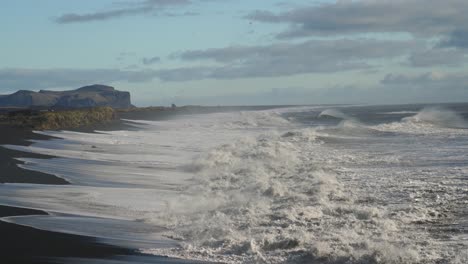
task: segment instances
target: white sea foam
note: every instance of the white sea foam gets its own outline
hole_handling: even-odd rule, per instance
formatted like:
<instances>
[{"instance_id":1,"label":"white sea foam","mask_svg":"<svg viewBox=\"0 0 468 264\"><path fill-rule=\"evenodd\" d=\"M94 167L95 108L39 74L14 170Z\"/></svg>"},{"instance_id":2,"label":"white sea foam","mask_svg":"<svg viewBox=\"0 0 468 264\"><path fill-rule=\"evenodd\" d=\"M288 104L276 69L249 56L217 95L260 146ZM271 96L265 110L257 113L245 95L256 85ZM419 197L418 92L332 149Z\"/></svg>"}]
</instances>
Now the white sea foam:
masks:
<instances>
[{"instance_id":1,"label":"white sea foam","mask_svg":"<svg viewBox=\"0 0 468 264\"><path fill-rule=\"evenodd\" d=\"M468 127L468 122L459 114L453 111L439 107L429 107L423 109L417 113L415 115L403 118L400 122L396 122L385 124L376 125L373 128L380 130L405 133L420 134L461 134L465 134Z\"/></svg>"},{"instance_id":2,"label":"white sea foam","mask_svg":"<svg viewBox=\"0 0 468 264\"><path fill-rule=\"evenodd\" d=\"M445 109L438 107L434 107L430 108L426 108L422 110L418 113L411 117L405 118L402 120L406 122L423 123L428 123L436 126L452 128L468 128L468 123L460 115L453 111Z\"/></svg>"},{"instance_id":3,"label":"white sea foam","mask_svg":"<svg viewBox=\"0 0 468 264\"><path fill-rule=\"evenodd\" d=\"M350 120L354 119L350 116L337 109L327 109L323 111L319 114L319 117L323 117L327 116L340 119L346 120Z\"/></svg>"},{"instance_id":4,"label":"white sea foam","mask_svg":"<svg viewBox=\"0 0 468 264\"><path fill-rule=\"evenodd\" d=\"M389 112L382 112L377 114L390 115L401 115L412 114L416 114L419 112L415 111L393 111Z\"/></svg>"},{"instance_id":5,"label":"white sea foam","mask_svg":"<svg viewBox=\"0 0 468 264\"><path fill-rule=\"evenodd\" d=\"M171 226L168 235L185 241L181 248L169 250L165 249L146 250L145 252L183 257L187 254L198 259L215 261L220 260L228 262L251 262L264 261L275 263L311 261L340 262L356 262L385 260L392 261L398 259L403 262L413 262L418 260L417 248L405 241L405 236L400 234L400 223L389 219L388 212L379 207L371 207L356 203L354 195L337 181L335 173L315 163L316 151L320 149L320 144L299 132L293 135L270 137L238 142L220 147L209 153L202 162L196 161L194 165L198 172L200 182L186 192L187 196L175 201L176 207L170 207L166 214L151 219L158 225ZM208 208L181 208L176 205L184 205L193 200L213 201Z\"/></svg>"},{"instance_id":6,"label":"white sea foam","mask_svg":"<svg viewBox=\"0 0 468 264\"><path fill-rule=\"evenodd\" d=\"M356 119L344 114L325 112L345 119L338 126L325 128L306 128L280 115L304 109L282 109L265 111L197 115L165 121L131 121L141 128L136 131L100 131L94 134L71 132L40 132L58 139L34 142L31 147L5 146L11 149L55 156L51 159L20 158L23 168L57 175L71 181L73 185L63 186L12 184L0 185L0 202L9 205L41 209L52 212L52 216L8 218L8 221L50 230L132 241L158 242L141 249L146 253L229 263L448 263L462 263L466 260L467 241L443 230L447 226L460 230L464 227L456 223L468 192L466 181L468 146L463 140L442 142L445 138L465 136L457 132L464 129L443 130L445 136L433 135L422 137L413 134L397 137L375 131L406 131L408 124L414 124L420 130L428 124L404 120L397 125L365 126ZM323 140L334 137L340 141ZM439 234L451 239L440 239ZM427 149L437 149L428 154Z\"/></svg>"}]
</instances>

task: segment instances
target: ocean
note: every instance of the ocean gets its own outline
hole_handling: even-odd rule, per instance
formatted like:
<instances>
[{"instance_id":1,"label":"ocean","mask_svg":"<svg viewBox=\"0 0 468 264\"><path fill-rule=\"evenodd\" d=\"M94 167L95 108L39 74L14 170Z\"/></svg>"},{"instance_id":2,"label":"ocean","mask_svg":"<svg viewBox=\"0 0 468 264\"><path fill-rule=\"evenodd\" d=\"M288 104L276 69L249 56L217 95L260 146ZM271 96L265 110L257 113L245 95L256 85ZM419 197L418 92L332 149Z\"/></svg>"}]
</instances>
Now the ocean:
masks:
<instances>
[{"instance_id":1,"label":"ocean","mask_svg":"<svg viewBox=\"0 0 468 264\"><path fill-rule=\"evenodd\" d=\"M9 149L52 156L47 159L17 157L23 169L52 174L70 181L71 185L0 184L0 204L46 210L50 215L10 217L6 221L46 230L97 237L106 243L135 247L145 254L211 262L244 263L468 263L468 104L439 104L434 105L400 105L378 106L352 105L282 107L260 110L249 109L234 111L179 115L159 120L124 120L130 126L126 130L93 132L51 131L36 132L53 137L48 140L35 140L31 146L4 145Z\"/></svg>"}]
</instances>

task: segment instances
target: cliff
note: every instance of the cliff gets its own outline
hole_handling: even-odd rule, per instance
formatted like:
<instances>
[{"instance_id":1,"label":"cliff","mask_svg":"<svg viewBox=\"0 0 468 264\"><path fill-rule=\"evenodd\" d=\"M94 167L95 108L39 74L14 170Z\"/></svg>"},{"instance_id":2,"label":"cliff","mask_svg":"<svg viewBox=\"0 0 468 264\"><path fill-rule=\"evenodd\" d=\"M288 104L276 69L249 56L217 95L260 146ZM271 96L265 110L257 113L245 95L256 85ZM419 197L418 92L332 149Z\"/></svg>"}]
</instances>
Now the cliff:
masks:
<instances>
[{"instance_id":1,"label":"cliff","mask_svg":"<svg viewBox=\"0 0 468 264\"><path fill-rule=\"evenodd\" d=\"M112 86L98 85L92 85L79 88L79 89L68 91L52 91L42 90L38 92L22 90L9 95L0 96L0 107L31 108L48 108L57 109L80 108L98 107L107 106L114 108L128 108L133 107L131 103L130 93L116 90Z\"/></svg>"}]
</instances>

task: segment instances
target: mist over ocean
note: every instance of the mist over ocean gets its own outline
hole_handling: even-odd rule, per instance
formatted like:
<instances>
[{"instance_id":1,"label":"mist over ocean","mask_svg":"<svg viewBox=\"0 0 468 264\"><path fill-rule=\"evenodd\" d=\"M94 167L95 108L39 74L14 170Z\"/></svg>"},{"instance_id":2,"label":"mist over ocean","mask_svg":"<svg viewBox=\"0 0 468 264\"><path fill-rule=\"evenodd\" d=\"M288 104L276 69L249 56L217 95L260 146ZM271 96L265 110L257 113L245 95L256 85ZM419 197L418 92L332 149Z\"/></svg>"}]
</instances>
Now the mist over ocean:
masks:
<instances>
[{"instance_id":1,"label":"mist over ocean","mask_svg":"<svg viewBox=\"0 0 468 264\"><path fill-rule=\"evenodd\" d=\"M136 246L144 253L194 260L237 263L468 263L468 103L439 105L359 106L310 106L182 115L166 120L126 120L132 129L89 133L62 131L37 132L54 137L48 140L35 140L31 146L6 145L10 149L54 156L48 159L18 157L24 169L52 174L68 180L71 185L0 184L0 204L45 210L51 215L11 217L7 221L47 230L98 237L107 243Z\"/></svg>"}]
</instances>

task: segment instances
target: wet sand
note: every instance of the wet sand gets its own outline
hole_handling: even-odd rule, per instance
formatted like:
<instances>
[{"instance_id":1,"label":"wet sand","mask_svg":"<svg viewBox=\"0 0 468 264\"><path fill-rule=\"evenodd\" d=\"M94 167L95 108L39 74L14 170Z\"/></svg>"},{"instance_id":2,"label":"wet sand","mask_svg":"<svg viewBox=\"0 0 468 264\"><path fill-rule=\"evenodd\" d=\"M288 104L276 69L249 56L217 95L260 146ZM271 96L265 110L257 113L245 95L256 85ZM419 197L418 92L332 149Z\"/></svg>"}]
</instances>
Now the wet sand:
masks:
<instances>
[{"instance_id":1,"label":"wet sand","mask_svg":"<svg viewBox=\"0 0 468 264\"><path fill-rule=\"evenodd\" d=\"M57 263L48 258L63 257L100 258L110 257L114 255L125 255L134 254L133 250L115 247L97 243L94 238L71 235L45 231L0 221L0 234L2 234L0 241L0 263ZM10 150L0 147L0 183L22 183L45 184L69 184L64 179L38 172L23 170L16 165L22 162L13 159L18 157L51 158L47 156L25 153ZM26 139L47 139L48 137L34 133L27 129L4 126L0 126L0 145L8 144L23 145L28 145L31 143ZM0 205L0 217L31 215L44 215L48 213L37 210L18 208Z\"/></svg>"},{"instance_id":2,"label":"wet sand","mask_svg":"<svg viewBox=\"0 0 468 264\"><path fill-rule=\"evenodd\" d=\"M134 249L113 246L97 242L97 238L46 231L1 221L2 217L29 215L43 215L48 213L42 211L5 206L0 203L0 234L2 234L0 241L0 263L110 263L114 264L133 263L196 263L192 261L173 259L165 257L140 254ZM19 183L42 184L69 184L66 180L53 175L21 169L18 165L22 163L14 158L19 157L24 157L49 159L53 157L43 155L20 152L1 147L1 145L23 145L27 146L33 144L30 140L51 138L51 137L34 133L32 129L0 125L0 184ZM179 111L147 112L126 113L121 114L121 118L158 120L171 118L177 113L191 114L190 109L183 109ZM126 125L124 121L117 120L112 123L81 128L72 130L83 132L91 132L95 130L108 130L135 129L130 126ZM205 109L201 108L193 112L198 112Z\"/></svg>"},{"instance_id":3,"label":"wet sand","mask_svg":"<svg viewBox=\"0 0 468 264\"><path fill-rule=\"evenodd\" d=\"M28 227L4 222L0 222L0 232L3 236L0 240L0 263L57 263L52 259L59 258L110 258L117 255L130 255L135 253L132 250L110 246L98 243L94 238L81 236L64 234L40 230ZM0 217L10 216L47 214L41 211L3 206L0 206Z\"/></svg>"},{"instance_id":4,"label":"wet sand","mask_svg":"<svg viewBox=\"0 0 468 264\"><path fill-rule=\"evenodd\" d=\"M21 169L16 165L22 162L15 160L15 157L48 158L48 156L15 151L0 147L0 183L23 183L46 184L68 184L65 180L54 176L38 172L29 171ZM36 139L46 139L51 138L46 136L33 133L32 131L24 128L17 128L6 126L0 126L0 145L12 144L15 145L29 145L32 143L27 140Z\"/></svg>"},{"instance_id":5,"label":"wet sand","mask_svg":"<svg viewBox=\"0 0 468 264\"><path fill-rule=\"evenodd\" d=\"M46 215L47 213L42 211L1 205L0 200L0 263L118 263L185 263L182 261L161 257L141 255L133 249L118 247L100 243L96 238L46 231L1 221L2 217L30 215ZM16 157L52 158L48 156L19 152L0 147L0 184L17 183L48 184L69 184L66 180L52 175L22 169L17 166L21 162L14 159ZM29 129L0 126L0 145L10 144L19 145L31 145L30 139L46 139L50 137L33 133ZM83 128L80 130L107 129L115 129L122 125L121 121L107 126L89 128Z\"/></svg>"}]
</instances>

